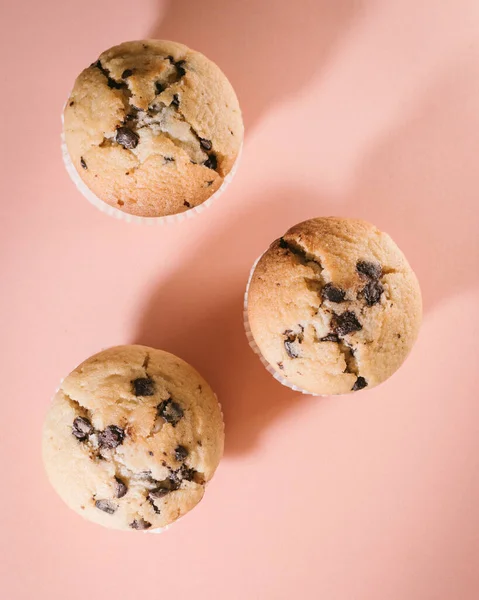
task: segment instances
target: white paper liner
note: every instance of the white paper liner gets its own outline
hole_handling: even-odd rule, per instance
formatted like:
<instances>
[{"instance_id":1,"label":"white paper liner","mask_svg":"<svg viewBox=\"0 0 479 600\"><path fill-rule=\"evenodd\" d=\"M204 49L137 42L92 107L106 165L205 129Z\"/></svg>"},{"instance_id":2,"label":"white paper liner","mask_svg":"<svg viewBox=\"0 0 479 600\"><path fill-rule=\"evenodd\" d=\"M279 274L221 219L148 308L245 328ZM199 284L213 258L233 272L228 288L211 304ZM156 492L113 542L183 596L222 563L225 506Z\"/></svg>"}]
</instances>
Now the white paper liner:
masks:
<instances>
[{"instance_id":1,"label":"white paper liner","mask_svg":"<svg viewBox=\"0 0 479 600\"><path fill-rule=\"evenodd\" d=\"M160 534L165 532L169 529L176 523L186 515L182 515L182 516L166 526L152 529L143 530L143 533L150 534ZM213 392L217 400L221 415L223 426L223 432L225 428L224 415L221 403L219 402L217 394ZM56 395L60 390L62 385L65 378L62 378L51 400L52 403ZM205 482L205 491L207 486L209 482ZM76 513L81 516L83 516L79 513ZM101 349L105 350L106 348Z\"/></svg>"},{"instance_id":2,"label":"white paper liner","mask_svg":"<svg viewBox=\"0 0 479 600\"><path fill-rule=\"evenodd\" d=\"M158 217L144 217L130 214L122 211L108 204L96 196L88 187L80 177L72 161L68 151L63 130L62 129L61 140L62 156L65 167L70 177L77 188L90 203L103 212L108 215L127 222L134 223L139 223L151 225L160 225L177 223L197 215L207 209L216 200L222 195L232 180L237 170L240 159L242 154L243 144L241 146L236 159L230 172L226 175L220 188L209 198L201 204L186 211L177 214ZM62 115L62 127L63 125L63 113Z\"/></svg>"},{"instance_id":3,"label":"white paper liner","mask_svg":"<svg viewBox=\"0 0 479 600\"><path fill-rule=\"evenodd\" d=\"M313 393L297 386L288 381L279 374L264 357L254 339L249 322L248 311L248 294L254 272L257 265L264 253L254 262L254 263L249 275L249 277L244 298L244 310L243 314L244 320L244 328L249 345L255 353L260 359L263 365L272 376L280 383L296 392L299 392L306 395L318 397L323 397L326 395Z\"/></svg>"}]
</instances>

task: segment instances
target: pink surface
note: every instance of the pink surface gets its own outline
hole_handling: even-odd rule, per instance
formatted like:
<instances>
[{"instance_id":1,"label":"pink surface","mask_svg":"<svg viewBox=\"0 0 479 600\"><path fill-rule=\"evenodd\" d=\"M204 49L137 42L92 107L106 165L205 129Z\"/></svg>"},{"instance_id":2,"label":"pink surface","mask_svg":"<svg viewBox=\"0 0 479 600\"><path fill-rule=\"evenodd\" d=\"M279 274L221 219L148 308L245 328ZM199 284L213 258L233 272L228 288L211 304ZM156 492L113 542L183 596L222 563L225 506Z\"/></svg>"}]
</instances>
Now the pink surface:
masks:
<instances>
[{"instance_id":1,"label":"pink surface","mask_svg":"<svg viewBox=\"0 0 479 600\"><path fill-rule=\"evenodd\" d=\"M30 599L140 598L390 600L477 600L479 594L479 418L477 353L479 282L479 6L476 0L307 1L143 0L83 0L79 2L46 1L2 4L2 162L1 311L2 353L0 594L5 600ZM76 74L110 44L143 37L173 38L205 52L229 74L242 103L247 129L242 165L228 192L200 217L166 229L128 225L101 214L79 195L63 168L60 151L60 111ZM41 468L40 439L43 418L58 381L83 359L103 347L135 341L167 349L190 361L210 380L224 406L227 428L227 453L201 505L162 536L110 532L82 520L66 508L50 487ZM402 370L379 388L339 399L302 397L276 383L249 349L242 330L242 295L250 266L271 240L302 218L331 214L364 217L390 233L408 256L424 288L425 316L420 339Z\"/></svg>"}]
</instances>

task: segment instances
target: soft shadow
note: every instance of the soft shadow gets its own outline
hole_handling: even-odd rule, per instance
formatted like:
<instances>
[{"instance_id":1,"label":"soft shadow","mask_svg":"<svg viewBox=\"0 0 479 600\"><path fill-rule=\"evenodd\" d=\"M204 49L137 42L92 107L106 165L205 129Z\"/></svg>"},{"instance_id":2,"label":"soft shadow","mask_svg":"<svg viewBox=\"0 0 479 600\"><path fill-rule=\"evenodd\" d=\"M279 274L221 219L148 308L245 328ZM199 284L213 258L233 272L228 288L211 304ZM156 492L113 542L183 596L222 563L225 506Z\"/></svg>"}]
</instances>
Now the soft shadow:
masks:
<instances>
[{"instance_id":1,"label":"soft shadow","mask_svg":"<svg viewBox=\"0 0 479 600\"><path fill-rule=\"evenodd\" d=\"M479 286L479 212L476 207L479 184L479 171L476 164L477 146L479 87L477 83L479 63L461 66L460 72L457 64L418 101L418 105L406 122L386 135L363 161L356 174L356 186L342 199L340 213L346 216L359 216L372 222L392 236L407 256L419 279L423 295L425 313L453 295ZM334 206L325 204L325 211L334 211Z\"/></svg>"},{"instance_id":2,"label":"soft shadow","mask_svg":"<svg viewBox=\"0 0 479 600\"><path fill-rule=\"evenodd\" d=\"M250 269L254 261L266 248L271 240L281 234L298 215L291 201L294 193L283 190L267 193L253 200L248 207L237 213L228 226L207 240L169 279L162 281L140 313L142 317L133 342L169 350L195 366L210 383L218 396L223 408L227 432L226 441L226 453L232 455L250 451L258 441L263 430L287 411L294 410L298 400L317 402L318 399L300 395L279 384L266 370L250 348L245 336L242 317L244 292ZM312 217L317 211L317 198L303 192L301 210L302 218ZM281 222L270 223L269 216L273 210L281 214ZM245 223L249 224L247 238L245 234Z\"/></svg>"},{"instance_id":3,"label":"soft shadow","mask_svg":"<svg viewBox=\"0 0 479 600\"><path fill-rule=\"evenodd\" d=\"M332 52L358 12L367 4L366 0L298 0L293 4L271 0L244 0L233 2L221 0L172 0L166 11L162 7L158 22L148 34L152 38L175 40L203 53L219 65L228 77L235 89L242 109L246 127L251 127L271 105L297 94L327 63Z\"/></svg>"}]
</instances>

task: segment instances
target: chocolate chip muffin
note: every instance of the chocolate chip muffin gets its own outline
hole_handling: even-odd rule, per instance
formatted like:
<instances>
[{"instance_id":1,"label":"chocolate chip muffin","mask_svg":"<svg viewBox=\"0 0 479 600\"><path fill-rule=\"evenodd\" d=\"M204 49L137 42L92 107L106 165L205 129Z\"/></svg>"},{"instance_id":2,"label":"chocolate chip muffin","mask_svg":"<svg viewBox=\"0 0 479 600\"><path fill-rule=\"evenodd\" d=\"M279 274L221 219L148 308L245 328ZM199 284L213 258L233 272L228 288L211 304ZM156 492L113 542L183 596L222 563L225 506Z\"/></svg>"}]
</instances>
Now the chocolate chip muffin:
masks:
<instances>
[{"instance_id":1,"label":"chocolate chip muffin","mask_svg":"<svg viewBox=\"0 0 479 600\"><path fill-rule=\"evenodd\" d=\"M189 364L168 353L141 345L113 347L89 358L68 375L55 396L46 418L43 434L43 454L46 470L52 485L68 506L89 520L114 529L155 531L168 525L189 511L202 499L206 483L212 478L223 453L224 431L221 410L215 395L204 379Z\"/></svg>"},{"instance_id":2,"label":"chocolate chip muffin","mask_svg":"<svg viewBox=\"0 0 479 600\"><path fill-rule=\"evenodd\" d=\"M243 126L240 108L234 90L226 77L217 66L203 55L177 43L157 40L125 42L106 51L79 75L64 110L64 153L69 171L92 202L115 216L125 214L148 218L175 215L200 206L220 191L231 176L242 145Z\"/></svg>"},{"instance_id":3,"label":"chocolate chip muffin","mask_svg":"<svg viewBox=\"0 0 479 600\"><path fill-rule=\"evenodd\" d=\"M332 217L312 219L294 226L282 237L274 242L257 263L251 276L245 302L246 326L251 345L260 355L276 378L289 387L317 395L342 394L372 388L390 377L402 364L416 340L420 326L422 309L420 288L415 275L403 254L389 236L365 221Z\"/></svg>"}]
</instances>

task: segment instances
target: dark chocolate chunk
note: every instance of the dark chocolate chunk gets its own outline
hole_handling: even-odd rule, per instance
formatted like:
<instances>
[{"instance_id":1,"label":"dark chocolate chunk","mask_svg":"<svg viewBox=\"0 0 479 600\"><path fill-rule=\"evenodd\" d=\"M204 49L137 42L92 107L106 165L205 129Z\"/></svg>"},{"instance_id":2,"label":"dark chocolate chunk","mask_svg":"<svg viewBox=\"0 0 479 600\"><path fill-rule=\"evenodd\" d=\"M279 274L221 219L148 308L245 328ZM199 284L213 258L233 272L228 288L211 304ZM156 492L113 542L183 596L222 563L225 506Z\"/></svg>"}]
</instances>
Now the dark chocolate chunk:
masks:
<instances>
[{"instance_id":1,"label":"dark chocolate chunk","mask_svg":"<svg viewBox=\"0 0 479 600\"><path fill-rule=\"evenodd\" d=\"M330 342L334 342L338 343L339 341L339 336L333 333L331 333L327 335L320 339L321 342L325 342L329 341Z\"/></svg>"},{"instance_id":2,"label":"dark chocolate chunk","mask_svg":"<svg viewBox=\"0 0 479 600\"><path fill-rule=\"evenodd\" d=\"M119 127L116 132L116 141L126 149L133 149L137 146L139 141L139 137L137 133L127 127Z\"/></svg>"},{"instance_id":3,"label":"dark chocolate chunk","mask_svg":"<svg viewBox=\"0 0 479 600\"><path fill-rule=\"evenodd\" d=\"M352 391L357 391L362 389L366 387L368 384L368 383L363 376L359 376L354 384L352 388Z\"/></svg>"},{"instance_id":4,"label":"dark chocolate chunk","mask_svg":"<svg viewBox=\"0 0 479 600\"><path fill-rule=\"evenodd\" d=\"M156 83L155 81L155 91L157 95L162 93L163 92L165 88L163 84L161 82L157 81Z\"/></svg>"},{"instance_id":5,"label":"dark chocolate chunk","mask_svg":"<svg viewBox=\"0 0 479 600\"><path fill-rule=\"evenodd\" d=\"M168 156L164 156L164 161L167 162L175 162L175 158L173 157Z\"/></svg>"},{"instance_id":6,"label":"dark chocolate chunk","mask_svg":"<svg viewBox=\"0 0 479 600\"><path fill-rule=\"evenodd\" d=\"M170 477L170 481L173 489L179 489L182 481L193 481L197 482L197 479L201 479L200 475L195 469L187 467L186 465L182 465L179 469L173 472Z\"/></svg>"},{"instance_id":7,"label":"dark chocolate chunk","mask_svg":"<svg viewBox=\"0 0 479 600\"><path fill-rule=\"evenodd\" d=\"M372 306L380 301L381 296L384 291L384 287L382 285L379 281L370 281L363 289L360 294L365 300L368 306Z\"/></svg>"},{"instance_id":8,"label":"dark chocolate chunk","mask_svg":"<svg viewBox=\"0 0 479 600\"><path fill-rule=\"evenodd\" d=\"M287 353L290 358L299 358L299 353L295 345L295 342L301 343L303 338L302 331L303 333L304 329L300 324L301 330L302 330L300 334L296 334L291 330L287 330L282 333L286 338L284 342L284 346Z\"/></svg>"},{"instance_id":9,"label":"dark chocolate chunk","mask_svg":"<svg viewBox=\"0 0 479 600\"><path fill-rule=\"evenodd\" d=\"M138 378L132 381L133 389L133 393L137 396L145 397L147 396L151 396L155 394L155 382L150 378Z\"/></svg>"},{"instance_id":10,"label":"dark chocolate chunk","mask_svg":"<svg viewBox=\"0 0 479 600\"><path fill-rule=\"evenodd\" d=\"M174 57L172 55L168 55L167 58L167 60L171 61L170 62L174 64Z\"/></svg>"},{"instance_id":11,"label":"dark chocolate chunk","mask_svg":"<svg viewBox=\"0 0 479 600\"><path fill-rule=\"evenodd\" d=\"M156 514L161 514L161 512L159 508L155 505L154 500L153 500L150 498L148 498L149 501L153 509Z\"/></svg>"},{"instance_id":12,"label":"dark chocolate chunk","mask_svg":"<svg viewBox=\"0 0 479 600\"><path fill-rule=\"evenodd\" d=\"M171 100L171 105L177 107L179 107L180 101L179 96L178 94L174 94L172 101Z\"/></svg>"},{"instance_id":13,"label":"dark chocolate chunk","mask_svg":"<svg viewBox=\"0 0 479 600\"><path fill-rule=\"evenodd\" d=\"M284 342L284 346L287 353L289 357L294 359L299 357L299 354L296 349L294 345L294 342L289 340L285 340Z\"/></svg>"},{"instance_id":14,"label":"dark chocolate chunk","mask_svg":"<svg viewBox=\"0 0 479 600\"><path fill-rule=\"evenodd\" d=\"M279 243L280 247L283 249L288 249L288 245L286 241L282 238L280 238Z\"/></svg>"},{"instance_id":15,"label":"dark chocolate chunk","mask_svg":"<svg viewBox=\"0 0 479 600\"><path fill-rule=\"evenodd\" d=\"M100 432L98 437L100 446L104 448L112 449L122 444L125 436L124 430L116 425L110 425L105 428L102 432Z\"/></svg>"},{"instance_id":16,"label":"dark chocolate chunk","mask_svg":"<svg viewBox=\"0 0 479 600\"><path fill-rule=\"evenodd\" d=\"M181 476L182 479L188 481L195 481L197 476L197 472L195 469L186 467L187 466L183 465L180 470Z\"/></svg>"},{"instance_id":17,"label":"dark chocolate chunk","mask_svg":"<svg viewBox=\"0 0 479 600\"><path fill-rule=\"evenodd\" d=\"M80 163L82 167L82 168L86 170L88 168L86 163L83 157L80 158Z\"/></svg>"},{"instance_id":18,"label":"dark chocolate chunk","mask_svg":"<svg viewBox=\"0 0 479 600\"><path fill-rule=\"evenodd\" d=\"M74 101L71 101L69 104L70 107L74 105Z\"/></svg>"},{"instance_id":19,"label":"dark chocolate chunk","mask_svg":"<svg viewBox=\"0 0 479 600\"><path fill-rule=\"evenodd\" d=\"M150 528L151 527L151 523L141 518L132 521L129 525L132 529L139 530L145 530Z\"/></svg>"},{"instance_id":20,"label":"dark chocolate chunk","mask_svg":"<svg viewBox=\"0 0 479 600\"><path fill-rule=\"evenodd\" d=\"M166 484L162 484L156 488L150 491L148 495L149 500L152 501L158 499L160 499L167 495L171 490L169 483L169 482Z\"/></svg>"},{"instance_id":21,"label":"dark chocolate chunk","mask_svg":"<svg viewBox=\"0 0 479 600\"><path fill-rule=\"evenodd\" d=\"M188 208L191 208L191 204L187 201L185 200L183 204Z\"/></svg>"},{"instance_id":22,"label":"dark chocolate chunk","mask_svg":"<svg viewBox=\"0 0 479 600\"><path fill-rule=\"evenodd\" d=\"M368 261L358 261L356 265L356 269L359 274L371 279L379 279L382 274L382 268L380 264Z\"/></svg>"},{"instance_id":23,"label":"dark chocolate chunk","mask_svg":"<svg viewBox=\"0 0 479 600\"><path fill-rule=\"evenodd\" d=\"M209 140L201 138L199 138L201 147L205 150L209 152L212 148L212 142Z\"/></svg>"},{"instance_id":24,"label":"dark chocolate chunk","mask_svg":"<svg viewBox=\"0 0 479 600\"><path fill-rule=\"evenodd\" d=\"M214 182L215 181L211 180L206 182L208 187L212 185Z\"/></svg>"},{"instance_id":25,"label":"dark chocolate chunk","mask_svg":"<svg viewBox=\"0 0 479 600\"><path fill-rule=\"evenodd\" d=\"M163 418L166 422L172 424L174 427L184 415L183 410L179 404L174 402L171 398L160 403L157 408L158 415Z\"/></svg>"},{"instance_id":26,"label":"dark chocolate chunk","mask_svg":"<svg viewBox=\"0 0 479 600\"><path fill-rule=\"evenodd\" d=\"M178 445L175 450L175 458L176 460L181 462L185 460L188 456L189 452L188 451L184 446Z\"/></svg>"},{"instance_id":27,"label":"dark chocolate chunk","mask_svg":"<svg viewBox=\"0 0 479 600\"><path fill-rule=\"evenodd\" d=\"M94 429L91 423L87 418L83 417L76 417L73 422L72 433L79 441L85 441L89 435L93 433Z\"/></svg>"},{"instance_id":28,"label":"dark chocolate chunk","mask_svg":"<svg viewBox=\"0 0 479 600\"><path fill-rule=\"evenodd\" d=\"M183 77L186 73L184 66L186 63L186 61L185 60L181 60L175 63L175 64L179 77Z\"/></svg>"},{"instance_id":29,"label":"dark chocolate chunk","mask_svg":"<svg viewBox=\"0 0 479 600\"><path fill-rule=\"evenodd\" d=\"M208 168L214 170L216 170L217 166L217 159L216 155L212 154L208 156L208 159L202 164Z\"/></svg>"},{"instance_id":30,"label":"dark chocolate chunk","mask_svg":"<svg viewBox=\"0 0 479 600\"><path fill-rule=\"evenodd\" d=\"M322 288L321 293L322 298L330 301L334 303L340 303L345 300L346 292L340 288L335 286L331 283L328 283Z\"/></svg>"},{"instance_id":31,"label":"dark chocolate chunk","mask_svg":"<svg viewBox=\"0 0 479 600\"><path fill-rule=\"evenodd\" d=\"M127 486L122 480L117 477L115 477L115 494L116 498L121 498L126 495L126 494L128 490Z\"/></svg>"},{"instance_id":32,"label":"dark chocolate chunk","mask_svg":"<svg viewBox=\"0 0 479 600\"><path fill-rule=\"evenodd\" d=\"M362 329L362 325L358 320L354 312L350 311L347 311L339 315L334 315L332 322L334 330L334 333L341 337L348 334L358 331Z\"/></svg>"},{"instance_id":33,"label":"dark chocolate chunk","mask_svg":"<svg viewBox=\"0 0 479 600\"><path fill-rule=\"evenodd\" d=\"M95 505L95 507L104 512L105 512L109 514L114 514L118 507L110 501L105 499L101 499L103 500L96 500Z\"/></svg>"},{"instance_id":34,"label":"dark chocolate chunk","mask_svg":"<svg viewBox=\"0 0 479 600\"><path fill-rule=\"evenodd\" d=\"M133 74L133 70L131 69L125 69L122 74L121 76L123 80L124 79L129 77Z\"/></svg>"}]
</instances>

